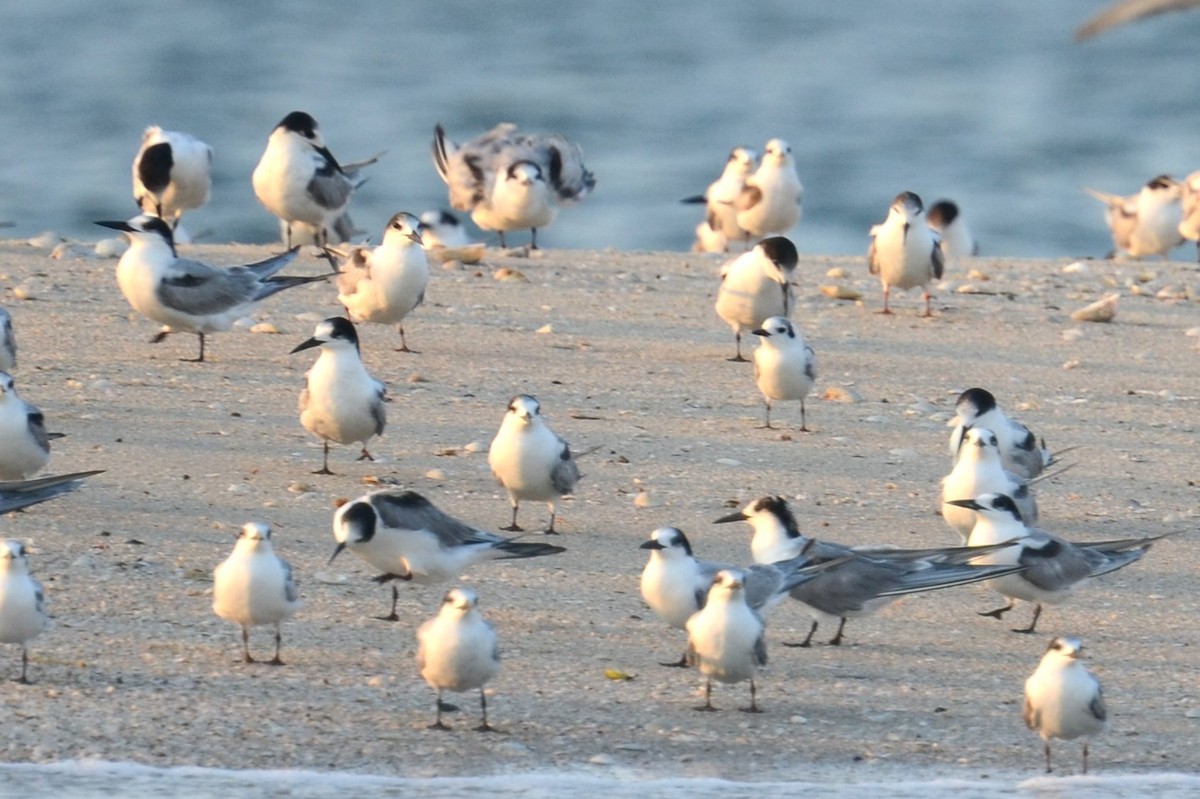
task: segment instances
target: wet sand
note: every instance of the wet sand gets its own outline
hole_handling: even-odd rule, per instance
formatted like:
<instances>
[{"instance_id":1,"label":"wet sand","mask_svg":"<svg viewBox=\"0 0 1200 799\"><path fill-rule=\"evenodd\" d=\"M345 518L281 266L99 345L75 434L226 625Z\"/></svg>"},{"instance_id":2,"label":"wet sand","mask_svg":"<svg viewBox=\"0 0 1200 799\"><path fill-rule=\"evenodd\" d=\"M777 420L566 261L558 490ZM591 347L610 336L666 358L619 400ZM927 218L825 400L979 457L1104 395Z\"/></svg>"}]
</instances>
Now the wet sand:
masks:
<instances>
[{"instance_id":1,"label":"wet sand","mask_svg":"<svg viewBox=\"0 0 1200 799\"><path fill-rule=\"evenodd\" d=\"M979 259L953 267L936 293L935 318L920 319L917 293L893 295L894 317L876 315L882 296L863 259L801 256L794 319L819 355L819 382L808 407L809 434L798 433L799 406L776 405L776 431L758 429L763 410L748 364L729 363L734 337L713 311L719 257L677 253L547 251L526 259L490 253L485 266L435 270L426 300L405 325L414 354L398 353L394 328L360 328L364 360L391 393L386 436L370 445L376 462L355 462L356 447L335 447L332 477L318 476L320 444L299 425L295 403L314 353L288 354L322 318L340 313L332 285L307 285L266 300L253 317L279 334L238 329L209 337L210 363L180 363L197 349L189 333L148 344L158 326L132 313L114 282L115 259L51 259L47 249L0 242L0 285L20 342L17 388L65 438L54 442L49 472L105 468L82 492L4 519L3 534L29 541L33 571L45 584L55 626L31 645L31 686L3 683L1 760L41 762L86 757L160 765L310 769L410 776L450 776L596 769L639 777L850 780L922 774L968 777L1038 774L1042 745L1020 722L1022 686L1052 635L1081 634L1106 691L1113 726L1091 749L1097 772L1199 771L1195 568L1200 400L1196 266L1125 263ZM1034 636L1007 631L1029 620L1026 606L1001 622L975 615L997 599L977 585L910 597L848 627L843 647L783 648L807 632L808 616L786 603L768 621L769 666L758 681L762 716L735 712L747 699L746 686L715 688L716 714L698 714L699 675L657 664L678 657L685 639L654 618L639 598L640 544L656 526L680 526L702 558L748 562L749 527L710 521L768 492L788 496L804 533L854 544L955 545L959 538L938 517L939 480L949 469L946 421L960 390L983 385L1054 448L1074 447L1071 470L1037 486L1043 526L1078 541L1176 532L1139 563L1087 585L1064 605L1048 607ZM561 556L472 567L463 577L499 631L504 661L488 704L499 735L474 734L476 699L464 695L450 733L429 732L434 697L414 669L415 627L434 613L445 588L403 586L398 624L375 620L390 600L371 568L348 553L329 565L333 503L387 483L413 488L459 519L495 530L509 521L508 502L488 471L485 451L513 394L535 393L551 427L586 455L578 494L560 505ZM306 606L284 629L284 668L241 664L238 629L211 614L211 573L246 520L270 522L277 551L294 565ZM1122 296L1112 324L1072 323L1069 313L1113 291ZM225 265L266 257L261 246L188 247L187 254ZM837 282L863 293L862 303L830 300L817 288ZM1063 772L1078 770L1078 744L1054 746ZM520 520L532 529L549 521L544 505L525 504ZM313 275L329 268L307 253L287 271ZM4 646L5 671L17 674L18 648ZM253 633L254 651L269 654L269 630ZM495 279L502 266L527 279Z\"/></svg>"}]
</instances>

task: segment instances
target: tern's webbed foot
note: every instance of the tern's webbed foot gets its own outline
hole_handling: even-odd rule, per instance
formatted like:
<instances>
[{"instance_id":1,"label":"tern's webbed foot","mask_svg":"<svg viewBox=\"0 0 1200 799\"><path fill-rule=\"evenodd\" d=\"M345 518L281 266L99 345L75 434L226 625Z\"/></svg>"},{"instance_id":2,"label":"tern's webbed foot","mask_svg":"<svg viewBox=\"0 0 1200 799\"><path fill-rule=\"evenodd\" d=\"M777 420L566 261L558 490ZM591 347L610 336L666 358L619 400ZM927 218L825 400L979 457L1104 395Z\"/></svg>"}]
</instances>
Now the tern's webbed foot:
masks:
<instances>
[{"instance_id":1,"label":"tern's webbed foot","mask_svg":"<svg viewBox=\"0 0 1200 799\"><path fill-rule=\"evenodd\" d=\"M748 359L738 354L737 356L726 359L729 362L748 362Z\"/></svg>"},{"instance_id":2,"label":"tern's webbed foot","mask_svg":"<svg viewBox=\"0 0 1200 799\"><path fill-rule=\"evenodd\" d=\"M523 528L515 523L511 524L511 525L500 528L501 530L511 532L524 532L524 528Z\"/></svg>"},{"instance_id":3,"label":"tern's webbed foot","mask_svg":"<svg viewBox=\"0 0 1200 799\"><path fill-rule=\"evenodd\" d=\"M312 474L321 475L336 475L328 467L324 467L313 471Z\"/></svg>"},{"instance_id":4,"label":"tern's webbed foot","mask_svg":"<svg viewBox=\"0 0 1200 799\"><path fill-rule=\"evenodd\" d=\"M473 728L475 732L492 733L500 733L501 731L487 723L483 723Z\"/></svg>"},{"instance_id":5,"label":"tern's webbed foot","mask_svg":"<svg viewBox=\"0 0 1200 799\"><path fill-rule=\"evenodd\" d=\"M707 705L693 707L693 709L700 712L716 712L718 708L716 708L710 704L705 704Z\"/></svg>"},{"instance_id":6,"label":"tern's webbed foot","mask_svg":"<svg viewBox=\"0 0 1200 799\"><path fill-rule=\"evenodd\" d=\"M450 731L451 729L449 726L439 721L434 723L427 726L427 729L434 730Z\"/></svg>"},{"instance_id":7,"label":"tern's webbed foot","mask_svg":"<svg viewBox=\"0 0 1200 799\"><path fill-rule=\"evenodd\" d=\"M765 712L763 711L755 705L751 705L750 707L738 708L740 712L757 714Z\"/></svg>"},{"instance_id":8,"label":"tern's webbed foot","mask_svg":"<svg viewBox=\"0 0 1200 799\"><path fill-rule=\"evenodd\" d=\"M978 612L978 615L998 619L1002 619L1004 614L1013 609L1014 605L1010 603L1005 606L988 611Z\"/></svg>"},{"instance_id":9,"label":"tern's webbed foot","mask_svg":"<svg viewBox=\"0 0 1200 799\"><path fill-rule=\"evenodd\" d=\"M277 666L281 666L285 665L284 661L277 655L273 659L269 661L265 661L266 665Z\"/></svg>"}]
</instances>

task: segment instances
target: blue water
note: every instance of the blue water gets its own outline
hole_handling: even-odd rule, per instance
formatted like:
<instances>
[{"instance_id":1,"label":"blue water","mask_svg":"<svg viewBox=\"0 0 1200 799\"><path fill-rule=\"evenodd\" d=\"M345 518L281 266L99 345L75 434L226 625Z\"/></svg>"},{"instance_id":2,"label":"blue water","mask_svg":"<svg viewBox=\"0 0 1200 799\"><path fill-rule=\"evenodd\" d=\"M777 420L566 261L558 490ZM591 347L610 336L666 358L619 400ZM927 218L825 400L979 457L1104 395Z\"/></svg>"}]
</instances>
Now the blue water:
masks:
<instances>
[{"instance_id":1,"label":"blue water","mask_svg":"<svg viewBox=\"0 0 1200 799\"><path fill-rule=\"evenodd\" d=\"M569 795L583 799L677 799L753 799L760 796L853 799L867 795L892 799L952 799L967 796L977 799L1029 798L1036 799L1184 799L1200 792L1200 777L1185 774L1009 777L978 779L923 775L919 771L901 780L836 784L806 781L742 783L716 779L639 779L632 775L595 770L590 773L507 775L465 778L408 778L296 771L236 771L190 767L163 769L123 763L73 761L46 765L0 765L0 799L34 799L67 796L77 799L148 799L185 794L192 799L217 799L230 796L287 796L296 799L341 799L346 796L419 797L430 799L471 799L478 796L548 799Z\"/></svg>"},{"instance_id":2,"label":"blue water","mask_svg":"<svg viewBox=\"0 0 1200 799\"><path fill-rule=\"evenodd\" d=\"M732 145L782 137L792 144L806 189L806 215L793 235L804 252L862 253L868 230L900 190L958 199L987 253L1028 256L1096 255L1109 249L1100 208L1080 186L1130 193L1158 172L1184 175L1200 166L1200 69L1195 69L1200 13L1165 16L1125 28L1083 46L1071 43L1071 32L1102 0L953 2L912 0L900 3L700 2L661 4L624 0L595 4L546 2L339 2L299 0L280 5L202 0L154 4L57 0L7 5L0 31L4 157L0 172L0 219L16 223L8 235L23 236L48 228L95 238L90 220L132 215L129 167L143 128L150 123L193 132L216 149L214 198L187 226L213 230L213 239L264 242L277 237L275 222L254 200L249 178L270 130L285 113L300 108L316 115L335 154L346 161L389 150L352 206L356 221L376 237L391 212L442 206L446 197L428 156L432 128L437 121L464 139L507 119L535 131L561 131L581 143L600 182L596 194L564 213L544 237L547 246L686 249L698 210L675 202L712 181Z\"/></svg>"}]
</instances>

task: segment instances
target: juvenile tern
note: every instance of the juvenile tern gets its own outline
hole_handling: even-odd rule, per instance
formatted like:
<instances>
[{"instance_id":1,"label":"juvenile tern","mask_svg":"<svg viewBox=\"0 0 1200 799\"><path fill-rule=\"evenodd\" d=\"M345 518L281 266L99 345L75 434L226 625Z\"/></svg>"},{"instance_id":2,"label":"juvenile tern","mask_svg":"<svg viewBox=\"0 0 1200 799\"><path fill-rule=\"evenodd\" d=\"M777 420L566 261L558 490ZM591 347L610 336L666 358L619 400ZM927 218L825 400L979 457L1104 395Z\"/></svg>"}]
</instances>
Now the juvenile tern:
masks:
<instances>
[{"instance_id":1,"label":"juvenile tern","mask_svg":"<svg viewBox=\"0 0 1200 799\"><path fill-rule=\"evenodd\" d=\"M429 266L418 229L420 222L413 214L399 212L390 219L380 245L374 248L356 247L341 266L337 279L338 297L353 321L397 325L402 340L398 351L412 352L407 346L403 321L424 299L429 279Z\"/></svg>"},{"instance_id":2,"label":"juvenile tern","mask_svg":"<svg viewBox=\"0 0 1200 799\"><path fill-rule=\"evenodd\" d=\"M1088 745L1090 738L1104 731L1107 726L1107 712L1100 682L1081 662L1083 648L1080 639L1071 637L1059 637L1052 640L1033 674L1026 680L1023 718L1028 728L1035 731L1043 739L1047 773L1052 772L1050 738L1066 740L1084 738L1082 753L1082 773L1088 772Z\"/></svg>"},{"instance_id":3,"label":"juvenile tern","mask_svg":"<svg viewBox=\"0 0 1200 799\"><path fill-rule=\"evenodd\" d=\"M499 232L501 247L505 246L504 231L529 227L534 231L531 248L536 249L536 228L545 226L553 219L555 206L580 200L594 189L595 177L583 164L581 148L559 135L538 135L518 134L516 124L503 123L461 147L451 141L440 124L435 127L432 154L438 174L448 186L450 204L454 209L471 213L473 221L482 228Z\"/></svg>"},{"instance_id":4,"label":"juvenile tern","mask_svg":"<svg viewBox=\"0 0 1200 799\"><path fill-rule=\"evenodd\" d=\"M232 554L214 569L213 608L216 615L241 626L245 663L254 663L248 644L250 626L273 625L275 629L275 654L269 665L283 665L280 655L282 622L290 618L301 605L290 565L273 552L270 527L262 522L249 522L242 526Z\"/></svg>"},{"instance_id":5,"label":"juvenile tern","mask_svg":"<svg viewBox=\"0 0 1200 799\"><path fill-rule=\"evenodd\" d=\"M43 414L38 408L26 402L17 394L13 378L5 372L0 372L0 480L23 480L37 472L47 463L50 454L49 437L45 428Z\"/></svg>"},{"instance_id":6,"label":"juvenile tern","mask_svg":"<svg viewBox=\"0 0 1200 799\"><path fill-rule=\"evenodd\" d=\"M427 250L435 247L456 248L464 247L470 242L463 225L455 215L445 210L431 210L421 214L417 231L421 238L422 244Z\"/></svg>"},{"instance_id":7,"label":"juvenile tern","mask_svg":"<svg viewBox=\"0 0 1200 799\"><path fill-rule=\"evenodd\" d=\"M1020 572L988 580L985 585L1009 598L1006 606L979 614L999 619L1015 607L1014 599L1036 603L1030 626L1012 630L1021 633L1034 633L1044 603L1058 604L1070 596L1076 588L1090 579L1115 571L1139 560L1156 540L1164 535L1097 542L1073 543L1043 530L1026 526L1013 499L1007 495L991 493L971 499L952 500L951 504L975 510L977 519L968 541L969 546L994 546L993 550L974 559L976 564L1024 566Z\"/></svg>"},{"instance_id":8,"label":"juvenile tern","mask_svg":"<svg viewBox=\"0 0 1200 799\"><path fill-rule=\"evenodd\" d=\"M1114 258L1122 252L1135 259L1160 254L1164 260L1169 259L1169 252L1183 242L1184 238L1179 229L1182 218L1182 203L1184 188L1180 182L1165 174L1151 179L1135 196L1123 197L1088 188L1084 190L1106 205L1105 217L1114 243L1114 251L1107 257Z\"/></svg>"},{"instance_id":9,"label":"juvenile tern","mask_svg":"<svg viewBox=\"0 0 1200 799\"><path fill-rule=\"evenodd\" d=\"M816 377L816 361L814 351L786 317L774 316L764 321L763 326L750 332L762 339L754 352L753 359L756 384L763 396L766 409L764 427L771 428L770 413L773 401L799 401L801 406L801 431L807 433L805 399L812 390Z\"/></svg>"},{"instance_id":10,"label":"juvenile tern","mask_svg":"<svg viewBox=\"0 0 1200 799\"><path fill-rule=\"evenodd\" d=\"M979 247L956 203L949 200L941 200L932 205L926 215L926 222L936 235L943 255L943 262L954 262L966 257L978 256Z\"/></svg>"},{"instance_id":11,"label":"juvenile tern","mask_svg":"<svg viewBox=\"0 0 1200 799\"><path fill-rule=\"evenodd\" d=\"M456 588L447 593L436 616L422 624L417 633L418 645L417 662L420 675L436 692L436 719L429 729L449 730L442 720L442 712L458 709L443 701L443 691L463 692L479 690L481 722L475 731L494 732L487 719L487 705L484 687L499 671L500 659L495 627L480 615L476 594L469 589Z\"/></svg>"},{"instance_id":12,"label":"juvenile tern","mask_svg":"<svg viewBox=\"0 0 1200 799\"><path fill-rule=\"evenodd\" d=\"M330 228L345 212L354 190L363 184L357 178L358 170L375 162L379 156L343 168L326 146L315 119L306 112L294 111L283 118L269 136L266 148L252 175L254 191L260 202L287 226L285 240L288 249L293 246L292 226L299 222L317 230L319 245L328 244Z\"/></svg>"},{"instance_id":13,"label":"juvenile tern","mask_svg":"<svg viewBox=\"0 0 1200 799\"><path fill-rule=\"evenodd\" d=\"M257 302L287 288L326 279L327 275L306 277L275 274L295 257L297 249L249 265L220 268L177 256L170 227L158 217L143 215L125 222L103 221L96 224L124 232L130 240L130 246L117 265L117 281L125 298L137 312L165 326L151 341L158 344L171 332L184 331L197 333L199 340L199 354L195 362L205 361L205 334L230 329L234 322L252 311Z\"/></svg>"},{"instance_id":14,"label":"juvenile tern","mask_svg":"<svg viewBox=\"0 0 1200 799\"><path fill-rule=\"evenodd\" d=\"M1003 468L1023 479L1030 480L1041 475L1045 468L1054 462L1054 457L1045 446L1025 425L1007 416L1000 408L993 394L986 389L975 387L966 390L959 395L955 405L956 416L947 423L953 428L949 440L950 453L957 460L962 449L965 431L975 427L983 427L993 432L996 437ZM973 495L961 495L957 499Z\"/></svg>"},{"instance_id":15,"label":"juvenile tern","mask_svg":"<svg viewBox=\"0 0 1200 799\"><path fill-rule=\"evenodd\" d=\"M357 333L352 323L343 317L331 317L316 325L313 337L296 346L292 353L319 346L322 352L306 376L307 384L300 394L299 409L301 425L323 440L323 467L313 473L331 475L328 465L329 441L342 444L362 443L362 450L358 460L374 460L366 448L367 441L373 436L382 436L386 422L385 400L386 390L383 384L371 377L361 359Z\"/></svg>"},{"instance_id":16,"label":"juvenile tern","mask_svg":"<svg viewBox=\"0 0 1200 799\"><path fill-rule=\"evenodd\" d=\"M705 704L695 709L703 711L714 711L711 701L712 679L731 685L748 679L750 683L750 706L741 710L754 713L762 712L757 706L755 677L759 669L767 664L767 652L764 634L765 626L760 615L747 605L743 575L738 570L720 570L714 577L703 608L689 618L686 624L688 636L688 662L705 675Z\"/></svg>"},{"instance_id":17,"label":"juvenile tern","mask_svg":"<svg viewBox=\"0 0 1200 799\"><path fill-rule=\"evenodd\" d=\"M488 560L526 558L557 554L566 550L562 547L541 543L521 542L469 526L441 511L425 498L415 492L395 489L383 489L360 497L341 506L333 516L333 531L337 544L330 561L347 548L383 573L373 580L380 584L396 580L418 583L437 583L452 580L473 564ZM393 584L391 613L384 620L398 621L396 610L398 591Z\"/></svg>"},{"instance_id":18,"label":"juvenile tern","mask_svg":"<svg viewBox=\"0 0 1200 799\"><path fill-rule=\"evenodd\" d=\"M489 448L488 461L494 475L507 492L512 508L511 525L500 529L517 533L523 530L516 522L521 500L545 501L550 509L550 522L544 533L555 534L557 499L572 493L581 476L567 443L548 427L540 414L540 402L533 396L521 394L510 401L499 429Z\"/></svg>"},{"instance_id":19,"label":"juvenile tern","mask_svg":"<svg viewBox=\"0 0 1200 799\"><path fill-rule=\"evenodd\" d=\"M27 685L28 643L48 627L49 619L44 606L44 595L41 583L30 575L25 547L21 542L9 539L0 543L0 642L20 644L21 648L21 674L15 681Z\"/></svg>"},{"instance_id":20,"label":"juvenile tern","mask_svg":"<svg viewBox=\"0 0 1200 799\"><path fill-rule=\"evenodd\" d=\"M703 243L702 252L727 252L729 241L746 241L749 235L737 223L738 209L735 203L745 187L747 179L757 168L757 153L748 147L738 146L732 150L718 179L709 185L704 194L685 198L684 203L706 204L706 219L700 224L707 232L702 232L701 227L697 227L697 239Z\"/></svg>"},{"instance_id":21,"label":"juvenile tern","mask_svg":"<svg viewBox=\"0 0 1200 799\"><path fill-rule=\"evenodd\" d=\"M906 191L895 197L884 222L869 229L872 240L868 250L869 272L880 277L883 286L884 302L883 314L891 314L889 303L891 288L905 289L922 286L925 303L925 317L932 316L929 283L942 277L944 268L943 256L935 234L920 218L923 214L923 206L920 197L914 193Z\"/></svg>"},{"instance_id":22,"label":"juvenile tern","mask_svg":"<svg viewBox=\"0 0 1200 799\"><path fill-rule=\"evenodd\" d=\"M847 619L869 616L901 595L968 584L1020 571L1021 566L1000 566L995 571L966 563L976 557L976 551L969 547L910 550L877 547L851 548L838 543L816 540L802 535L788 504L781 496L755 499L741 511L716 519L714 523L748 522L755 530L750 544L754 563L767 564L803 556L815 564L839 560L792 590L790 596L805 606L814 621L804 641L786 646L808 647L821 621L838 620L838 633L827 643L840 645Z\"/></svg>"},{"instance_id":23,"label":"juvenile tern","mask_svg":"<svg viewBox=\"0 0 1200 799\"><path fill-rule=\"evenodd\" d=\"M211 186L212 149L199 139L185 132L163 130L157 126L150 126L144 131L140 148L135 156L132 167L133 196L141 212L161 218L175 231L178 227L181 216L186 211L198 209L208 203Z\"/></svg>"},{"instance_id":24,"label":"juvenile tern","mask_svg":"<svg viewBox=\"0 0 1200 799\"><path fill-rule=\"evenodd\" d=\"M1002 493L1012 497L1024 519L1030 524L1037 524L1037 503L1027 481L1007 470L1002 466L997 437L990 429L977 425L969 428L959 447L957 459L952 470L942 481L942 515L944 520L961 535L965 544L975 524L976 514L969 509L950 503L950 500L978 496L985 493Z\"/></svg>"},{"instance_id":25,"label":"juvenile tern","mask_svg":"<svg viewBox=\"0 0 1200 799\"><path fill-rule=\"evenodd\" d=\"M735 335L735 356L729 360L741 362L746 360L740 352L741 334L760 328L768 318L778 316L786 318L790 313L792 295L790 281L798 262L798 253L793 243L785 237L775 236L761 241L751 250L724 264L720 271L720 281L715 308L718 316L730 326Z\"/></svg>"},{"instance_id":26,"label":"juvenile tern","mask_svg":"<svg viewBox=\"0 0 1200 799\"><path fill-rule=\"evenodd\" d=\"M745 184L735 201L737 227L743 231L745 240L786 233L800 221L803 190L789 144L777 138L768 141L757 169L745 177Z\"/></svg>"}]
</instances>

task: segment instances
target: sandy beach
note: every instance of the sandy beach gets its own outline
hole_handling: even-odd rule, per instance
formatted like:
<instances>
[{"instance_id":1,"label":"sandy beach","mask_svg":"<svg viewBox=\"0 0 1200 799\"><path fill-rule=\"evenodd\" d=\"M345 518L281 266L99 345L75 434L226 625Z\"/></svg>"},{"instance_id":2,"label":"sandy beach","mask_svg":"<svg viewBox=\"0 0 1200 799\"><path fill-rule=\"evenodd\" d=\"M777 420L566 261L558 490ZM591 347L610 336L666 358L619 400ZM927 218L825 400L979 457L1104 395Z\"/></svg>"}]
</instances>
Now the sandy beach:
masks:
<instances>
[{"instance_id":1,"label":"sandy beach","mask_svg":"<svg viewBox=\"0 0 1200 799\"><path fill-rule=\"evenodd\" d=\"M209 363L180 363L197 349L190 333L148 344L158 326L132 313L114 282L115 259L50 257L48 249L0 241L0 301L12 314L20 346L16 386L58 432L47 473L104 468L81 492L3 519L3 535L29 541L32 570L45 584L55 626L31 644L30 686L2 682L0 761L41 763L78 758L247 769L280 768L419 777L591 770L643 778L878 780L917 773L969 778L1039 774L1042 745L1020 720L1022 685L1053 635L1080 634L1107 694L1112 729L1091 746L1097 773L1199 772L1195 566L1198 493L1200 274L1194 264L978 259L952 266L936 292L934 319L919 319L919 294L893 294L894 317L877 316L882 294L863 259L801 255L794 319L818 354L820 379L808 406L809 434L799 433L799 405L777 404L768 431L748 364L729 363L734 337L713 311L720 257L680 253L548 251L521 258L490 252L484 265L434 270L426 301L405 324L413 354L400 353L394 328L360 327L364 361L390 391L386 437L370 445L376 462L355 462L356 448L336 446L329 459L336 476L319 476L320 444L299 425L295 403L314 353L288 354L322 318L340 313L333 285L306 285L266 300L252 320L278 332L251 332L249 324L208 338ZM715 688L716 714L694 713L702 684L697 673L657 665L678 656L686 642L645 608L637 587L649 531L668 524L685 530L701 558L748 563L750 527L710 522L765 493L788 496L804 533L852 544L955 545L959 539L938 516L939 480L950 470L946 425L960 390L982 385L1056 449L1072 447L1070 471L1037 485L1043 526L1076 541L1173 533L1140 563L1087 585L1063 605L1047 607L1035 636L1008 632L1030 618L1024 606L1001 622L976 615L998 599L978 585L909 597L847 627L843 647L783 648L807 632L809 618L794 604L781 605L768 621L769 666L759 680L760 717L734 711L748 700L746 686ZM486 449L513 394L535 394L551 427L586 455L578 493L560 506L561 556L475 566L462 576L499 632L504 662L488 703L499 735L472 733L478 703L467 694L448 734L429 730L434 695L415 673L415 631L450 586L402 587L398 624L371 618L386 611L390 591L369 581L376 572L349 553L330 564L333 503L388 483L412 488L463 521L494 530L508 522L509 505L486 465ZM247 520L271 523L276 551L295 567L305 607L284 629L283 668L241 664L238 629L212 615L211 572ZM201 245L185 254L223 265L259 260L268 247ZM1073 323L1069 313L1109 293L1121 295L1111 324ZM862 302L829 300L817 287L836 283L862 292ZM1062 772L1078 771L1079 745L1055 744ZM545 506L526 503L520 520L533 530L549 521ZM287 271L315 275L329 267L306 252ZM4 676L19 670L19 648L0 649ZM262 627L251 636L255 652L269 653L270 632Z\"/></svg>"}]
</instances>

